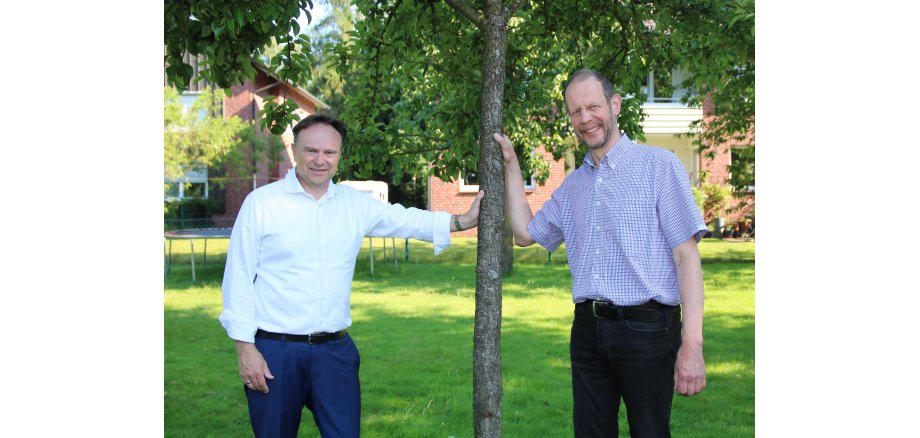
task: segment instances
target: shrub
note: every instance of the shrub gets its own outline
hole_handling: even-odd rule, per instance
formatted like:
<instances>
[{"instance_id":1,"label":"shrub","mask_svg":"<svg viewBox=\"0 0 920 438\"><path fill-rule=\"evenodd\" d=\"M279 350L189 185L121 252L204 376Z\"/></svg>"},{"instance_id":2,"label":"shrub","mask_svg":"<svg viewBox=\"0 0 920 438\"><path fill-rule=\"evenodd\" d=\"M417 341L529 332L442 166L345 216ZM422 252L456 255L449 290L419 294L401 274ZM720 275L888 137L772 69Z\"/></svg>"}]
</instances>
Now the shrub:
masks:
<instances>
[{"instance_id":1,"label":"shrub","mask_svg":"<svg viewBox=\"0 0 920 438\"><path fill-rule=\"evenodd\" d=\"M214 199L194 198L184 198L184 199L173 201L166 201L164 204L164 225L167 230L195 228L205 228L214 226L211 215L221 213L218 211L219 205L218 201Z\"/></svg>"},{"instance_id":2,"label":"shrub","mask_svg":"<svg viewBox=\"0 0 920 438\"><path fill-rule=\"evenodd\" d=\"M727 202L731 194L730 188L722 185L710 183L707 182L702 185L702 190L705 196L702 204L703 206L704 220L708 221L718 217L722 217L725 213Z\"/></svg>"}]
</instances>

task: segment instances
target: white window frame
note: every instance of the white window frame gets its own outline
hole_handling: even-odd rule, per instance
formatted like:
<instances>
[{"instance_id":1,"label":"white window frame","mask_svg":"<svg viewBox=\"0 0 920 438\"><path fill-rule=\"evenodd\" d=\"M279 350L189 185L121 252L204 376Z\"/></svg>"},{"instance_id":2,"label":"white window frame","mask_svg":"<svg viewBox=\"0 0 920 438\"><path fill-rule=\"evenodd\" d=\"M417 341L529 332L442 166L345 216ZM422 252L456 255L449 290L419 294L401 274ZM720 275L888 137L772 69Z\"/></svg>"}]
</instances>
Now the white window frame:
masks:
<instances>
[{"instance_id":1,"label":"white window frame","mask_svg":"<svg viewBox=\"0 0 920 438\"><path fill-rule=\"evenodd\" d=\"M204 196L200 199L209 199L209 191L208 170L206 166L197 166L192 169L187 170L183 176L175 179L165 178L165 182L168 183L177 184L178 188L178 192L177 196L165 196L165 200L170 201L174 201L186 199L191 197L185 195L185 185L188 183L204 184Z\"/></svg>"},{"instance_id":2,"label":"white window frame","mask_svg":"<svg viewBox=\"0 0 920 438\"><path fill-rule=\"evenodd\" d=\"M464 178L464 173L459 174L459 179L460 187L459 189L460 193L478 193L480 189L478 184L466 184ZM524 182L524 187L525 191L534 191L536 187L535 179L532 173Z\"/></svg>"}]
</instances>

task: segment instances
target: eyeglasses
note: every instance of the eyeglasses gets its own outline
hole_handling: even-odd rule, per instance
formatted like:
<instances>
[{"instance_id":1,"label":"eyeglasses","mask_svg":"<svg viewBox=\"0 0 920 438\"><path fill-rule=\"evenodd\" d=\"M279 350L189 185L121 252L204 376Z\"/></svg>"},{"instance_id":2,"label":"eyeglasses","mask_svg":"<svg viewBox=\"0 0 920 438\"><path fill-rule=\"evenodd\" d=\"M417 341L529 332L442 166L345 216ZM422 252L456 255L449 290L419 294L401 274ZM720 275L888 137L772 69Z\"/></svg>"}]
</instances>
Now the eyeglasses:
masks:
<instances>
[{"instance_id":1,"label":"eyeglasses","mask_svg":"<svg viewBox=\"0 0 920 438\"><path fill-rule=\"evenodd\" d=\"M591 114L596 114L602 109L603 105L597 103L588 104L587 107L580 107L568 113L568 114L571 119L575 119L579 118L584 110L588 111Z\"/></svg>"}]
</instances>

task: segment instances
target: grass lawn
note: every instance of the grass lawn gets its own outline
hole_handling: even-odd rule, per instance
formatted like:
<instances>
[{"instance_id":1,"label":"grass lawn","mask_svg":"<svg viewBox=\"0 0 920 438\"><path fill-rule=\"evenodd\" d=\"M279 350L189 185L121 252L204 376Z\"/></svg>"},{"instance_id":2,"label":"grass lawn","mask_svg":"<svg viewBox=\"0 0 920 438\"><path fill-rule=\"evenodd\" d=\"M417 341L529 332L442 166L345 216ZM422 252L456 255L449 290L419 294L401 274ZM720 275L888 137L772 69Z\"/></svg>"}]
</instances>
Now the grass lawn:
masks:
<instances>
[{"instance_id":1,"label":"grass lawn","mask_svg":"<svg viewBox=\"0 0 920 438\"><path fill-rule=\"evenodd\" d=\"M433 256L430 244L412 240L406 261L404 240L396 239L398 269L393 265L391 240L387 240L389 255L384 263L381 239L374 239L374 272L371 276L367 240L358 259L352 294L353 326L348 329L361 353L362 435L369 437L473 437L472 408L472 340L475 287L475 239L454 238L454 245L439 256ZM220 285L228 240L208 240L207 266L201 267L202 241L195 244L197 281L192 285L188 242L173 242L172 262L164 293L164 397L165 435L169 437L230 437L252 435L233 344L217 320L221 307ZM514 274L504 280L502 319L503 435L511 437L572 436L572 404L568 342L572 317L571 278L563 248L553 253L549 264L546 250L535 246L515 249ZM705 337L708 388L693 398L674 397L672 431L677 437L754 436L754 243L706 239L700 244L706 292ZM305 409L300 437L319 437L309 412ZM626 431L625 409L620 409L621 430Z\"/></svg>"}]
</instances>

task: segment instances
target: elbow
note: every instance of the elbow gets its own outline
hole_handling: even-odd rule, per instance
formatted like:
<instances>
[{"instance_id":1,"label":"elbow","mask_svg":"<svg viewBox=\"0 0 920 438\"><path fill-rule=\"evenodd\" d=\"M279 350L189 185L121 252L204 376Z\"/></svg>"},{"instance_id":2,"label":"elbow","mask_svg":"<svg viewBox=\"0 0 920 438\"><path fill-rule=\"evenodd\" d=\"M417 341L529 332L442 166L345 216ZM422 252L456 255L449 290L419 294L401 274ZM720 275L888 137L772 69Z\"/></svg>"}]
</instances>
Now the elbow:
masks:
<instances>
[{"instance_id":1,"label":"elbow","mask_svg":"<svg viewBox=\"0 0 920 438\"><path fill-rule=\"evenodd\" d=\"M521 247L526 247L534 244L535 242L528 233L514 232L514 243Z\"/></svg>"}]
</instances>

